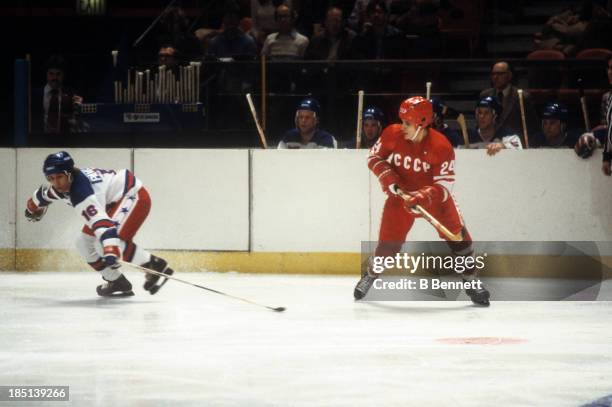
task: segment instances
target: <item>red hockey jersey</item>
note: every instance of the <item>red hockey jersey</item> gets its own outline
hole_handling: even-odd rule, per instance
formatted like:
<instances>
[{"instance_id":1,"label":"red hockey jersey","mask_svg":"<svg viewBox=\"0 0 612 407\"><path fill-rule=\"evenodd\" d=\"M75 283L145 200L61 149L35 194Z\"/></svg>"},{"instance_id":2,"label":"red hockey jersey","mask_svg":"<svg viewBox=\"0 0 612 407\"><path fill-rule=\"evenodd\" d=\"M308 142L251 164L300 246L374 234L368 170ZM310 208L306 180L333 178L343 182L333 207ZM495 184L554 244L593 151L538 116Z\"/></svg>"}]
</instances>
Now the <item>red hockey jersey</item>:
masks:
<instances>
[{"instance_id":1,"label":"red hockey jersey","mask_svg":"<svg viewBox=\"0 0 612 407\"><path fill-rule=\"evenodd\" d=\"M395 184L406 192L415 191L427 186L433 186L439 191L441 202L446 201L450 195L455 178L454 167L455 154L452 146L444 135L433 129L429 128L429 133L419 144L406 140L400 124L392 124L385 129L377 142L370 150L368 161L368 167L378 178L384 191L389 193L391 185Z\"/></svg>"}]
</instances>

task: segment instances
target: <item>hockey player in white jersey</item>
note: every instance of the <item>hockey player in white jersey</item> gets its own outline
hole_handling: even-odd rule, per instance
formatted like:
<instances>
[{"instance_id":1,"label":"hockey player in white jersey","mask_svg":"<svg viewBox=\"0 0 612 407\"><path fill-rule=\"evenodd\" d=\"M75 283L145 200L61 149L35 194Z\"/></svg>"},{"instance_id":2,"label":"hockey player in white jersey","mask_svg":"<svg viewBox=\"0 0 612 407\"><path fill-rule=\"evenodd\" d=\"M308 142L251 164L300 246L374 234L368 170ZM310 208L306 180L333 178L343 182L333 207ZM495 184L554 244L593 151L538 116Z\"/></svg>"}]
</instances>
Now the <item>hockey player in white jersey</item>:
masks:
<instances>
[{"instance_id":1,"label":"hockey player in white jersey","mask_svg":"<svg viewBox=\"0 0 612 407\"><path fill-rule=\"evenodd\" d=\"M39 221L44 215L49 205L55 201L62 201L75 208L85 223L76 243L79 252L91 267L101 274L106 283L97 287L97 293L101 296L133 296L132 285L120 271L119 258L168 275L173 274L173 270L168 267L165 260L151 254L133 242L133 238L150 211L151 201L149 194L140 181L128 169L116 170L107 170L91 168L76 168L71 156L64 150L46 157L42 170L50 185L38 188L27 202L25 216L31 221ZM144 288L152 294L156 293L167 280L159 281L161 277L148 273L145 278Z\"/></svg>"}]
</instances>

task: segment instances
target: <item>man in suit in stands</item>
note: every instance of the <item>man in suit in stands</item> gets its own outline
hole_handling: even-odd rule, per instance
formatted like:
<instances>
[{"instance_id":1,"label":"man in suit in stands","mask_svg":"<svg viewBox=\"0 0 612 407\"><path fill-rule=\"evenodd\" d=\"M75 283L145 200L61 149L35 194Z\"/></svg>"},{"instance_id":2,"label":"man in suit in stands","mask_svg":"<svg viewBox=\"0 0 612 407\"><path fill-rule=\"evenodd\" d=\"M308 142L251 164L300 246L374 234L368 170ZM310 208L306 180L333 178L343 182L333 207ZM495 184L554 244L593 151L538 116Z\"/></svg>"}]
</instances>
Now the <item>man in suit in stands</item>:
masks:
<instances>
[{"instance_id":1,"label":"man in suit in stands","mask_svg":"<svg viewBox=\"0 0 612 407\"><path fill-rule=\"evenodd\" d=\"M82 98L76 94L73 90L65 87L64 83L65 63L63 58L59 56L53 56L46 62L46 85L42 88L32 90L32 129L34 133L63 134L74 132L75 124L75 105L82 103Z\"/></svg>"},{"instance_id":2,"label":"man in suit in stands","mask_svg":"<svg viewBox=\"0 0 612 407\"><path fill-rule=\"evenodd\" d=\"M522 135L523 131L518 93L518 88L512 84L513 73L508 62L501 61L494 64L491 73L491 83L493 87L482 91L479 98L491 97L496 98L502 110L501 116L497 118L496 125L496 129L505 129L513 133ZM532 134L539 129L539 120L533 107L528 92L523 92L527 127L529 134Z\"/></svg>"}]
</instances>

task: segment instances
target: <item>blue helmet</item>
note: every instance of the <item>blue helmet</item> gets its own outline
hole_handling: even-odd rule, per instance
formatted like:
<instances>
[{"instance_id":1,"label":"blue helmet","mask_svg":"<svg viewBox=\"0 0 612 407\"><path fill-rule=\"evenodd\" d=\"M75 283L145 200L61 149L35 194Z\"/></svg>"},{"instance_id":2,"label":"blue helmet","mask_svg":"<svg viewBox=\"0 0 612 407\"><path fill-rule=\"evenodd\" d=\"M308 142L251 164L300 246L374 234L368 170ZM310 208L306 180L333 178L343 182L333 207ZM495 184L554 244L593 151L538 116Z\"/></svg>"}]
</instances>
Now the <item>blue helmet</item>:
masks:
<instances>
[{"instance_id":1,"label":"blue helmet","mask_svg":"<svg viewBox=\"0 0 612 407\"><path fill-rule=\"evenodd\" d=\"M444 112L444 108L445 106L443 102L440 98L435 97L431 97L430 101L432 105L434 113L439 117L442 117Z\"/></svg>"},{"instance_id":2,"label":"blue helmet","mask_svg":"<svg viewBox=\"0 0 612 407\"><path fill-rule=\"evenodd\" d=\"M382 124L385 118L385 117L382 111L378 108L374 106L368 106L363 112L362 116L362 120L376 120L380 122L382 126Z\"/></svg>"},{"instance_id":3,"label":"blue helmet","mask_svg":"<svg viewBox=\"0 0 612 407\"><path fill-rule=\"evenodd\" d=\"M45 176L50 176L48 175L66 172L71 172L74 167L74 162L71 156L65 151L61 151L56 153L48 155L45 160L43 166L43 171Z\"/></svg>"},{"instance_id":4,"label":"blue helmet","mask_svg":"<svg viewBox=\"0 0 612 407\"><path fill-rule=\"evenodd\" d=\"M563 122L567 123L569 114L568 112L568 108L564 105L560 103L554 102L550 102L545 105L542 115L542 119L557 119Z\"/></svg>"},{"instance_id":5,"label":"blue helmet","mask_svg":"<svg viewBox=\"0 0 612 407\"><path fill-rule=\"evenodd\" d=\"M297 105L296 112L300 110L307 110L312 111L317 115L315 116L319 117L320 111L320 106L319 102L315 99L311 98L308 98L303 100Z\"/></svg>"},{"instance_id":6,"label":"blue helmet","mask_svg":"<svg viewBox=\"0 0 612 407\"><path fill-rule=\"evenodd\" d=\"M489 108L493 110L496 114L498 116L502 113L502 108L497 99L493 97L489 96L482 98L477 102L476 107L476 108L481 107Z\"/></svg>"}]
</instances>

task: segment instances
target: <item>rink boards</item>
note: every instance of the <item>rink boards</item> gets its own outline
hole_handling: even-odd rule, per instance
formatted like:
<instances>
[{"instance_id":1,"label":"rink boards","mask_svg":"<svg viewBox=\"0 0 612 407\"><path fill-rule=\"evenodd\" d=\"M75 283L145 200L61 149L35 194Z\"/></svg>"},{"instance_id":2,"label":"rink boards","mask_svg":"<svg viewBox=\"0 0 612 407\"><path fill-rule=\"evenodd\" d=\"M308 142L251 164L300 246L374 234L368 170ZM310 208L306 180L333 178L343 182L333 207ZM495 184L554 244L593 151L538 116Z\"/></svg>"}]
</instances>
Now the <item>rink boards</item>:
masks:
<instances>
[{"instance_id":1,"label":"rink boards","mask_svg":"<svg viewBox=\"0 0 612 407\"><path fill-rule=\"evenodd\" d=\"M361 241L376 240L384 198L376 179L369 174L366 164L367 151L341 150L282 151L276 150L69 149L79 167L131 168L151 193L153 205L149 218L137 236L137 243L167 256L178 269L298 273L355 273L359 269ZM474 240L499 241L584 241L607 242L612 241L611 179L600 174L600 152L588 160L581 160L570 150L502 151L498 156L488 157L483 150L457 151L455 197ZM0 270L83 270L83 264L74 251L74 241L81 229L80 217L68 206L54 203L41 223L28 223L23 215L26 200L44 180L41 169L44 156L59 149L0 149L0 182L3 192L0 202ZM438 240L437 234L425 221L417 221L410 235L410 240ZM609 244L597 243L600 253L610 255Z\"/></svg>"}]
</instances>

